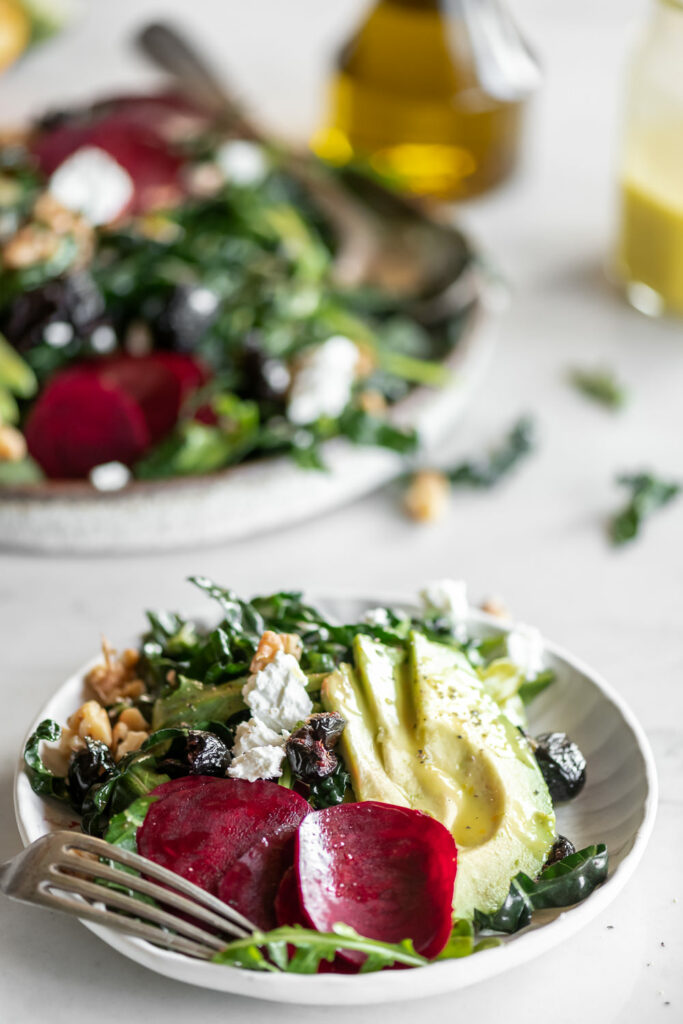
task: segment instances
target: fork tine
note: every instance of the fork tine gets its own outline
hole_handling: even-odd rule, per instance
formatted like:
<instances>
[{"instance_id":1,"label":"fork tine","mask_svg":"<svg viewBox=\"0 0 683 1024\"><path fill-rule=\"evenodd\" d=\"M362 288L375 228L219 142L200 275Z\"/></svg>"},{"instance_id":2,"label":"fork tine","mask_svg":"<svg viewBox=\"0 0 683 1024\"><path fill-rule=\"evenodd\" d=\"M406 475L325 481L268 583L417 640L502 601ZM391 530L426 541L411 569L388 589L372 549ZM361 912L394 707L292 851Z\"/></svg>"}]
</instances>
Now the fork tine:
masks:
<instances>
[{"instance_id":1,"label":"fork tine","mask_svg":"<svg viewBox=\"0 0 683 1024\"><path fill-rule=\"evenodd\" d=\"M72 871L77 870L79 874L87 874L99 879L110 881L123 888L142 894L170 907L177 912L187 914L207 925L226 933L231 937L246 937L250 932L188 898L171 891L138 875L134 875L99 861L89 861L78 857L78 863L74 864L74 857L68 855L54 862L56 866ZM102 897L103 902L108 902L107 897Z\"/></svg>"},{"instance_id":2,"label":"fork tine","mask_svg":"<svg viewBox=\"0 0 683 1024\"><path fill-rule=\"evenodd\" d=\"M104 904L107 909L113 908L154 923L162 927L168 928L212 948L217 951L223 948L226 943L214 935L160 908L136 899L122 892L98 885L94 882L67 874L55 866L51 866L49 875L40 882L41 889L47 887L78 895L95 902Z\"/></svg>"},{"instance_id":3,"label":"fork tine","mask_svg":"<svg viewBox=\"0 0 683 1024\"><path fill-rule=\"evenodd\" d=\"M74 898L63 891L42 891L40 895L40 903L50 909L68 912L78 917L123 932L171 951L206 960L213 958L215 950L208 946L135 919L129 918Z\"/></svg>"},{"instance_id":4,"label":"fork tine","mask_svg":"<svg viewBox=\"0 0 683 1024\"><path fill-rule=\"evenodd\" d=\"M76 850L82 849L115 863L119 863L131 868L147 877L152 878L173 890L204 906L218 915L243 929L245 934L250 934L257 930L255 925L240 913L229 905L175 873L137 854L119 847L115 847L103 840L83 834L61 833L63 840L61 845L65 851L70 848Z\"/></svg>"}]
</instances>

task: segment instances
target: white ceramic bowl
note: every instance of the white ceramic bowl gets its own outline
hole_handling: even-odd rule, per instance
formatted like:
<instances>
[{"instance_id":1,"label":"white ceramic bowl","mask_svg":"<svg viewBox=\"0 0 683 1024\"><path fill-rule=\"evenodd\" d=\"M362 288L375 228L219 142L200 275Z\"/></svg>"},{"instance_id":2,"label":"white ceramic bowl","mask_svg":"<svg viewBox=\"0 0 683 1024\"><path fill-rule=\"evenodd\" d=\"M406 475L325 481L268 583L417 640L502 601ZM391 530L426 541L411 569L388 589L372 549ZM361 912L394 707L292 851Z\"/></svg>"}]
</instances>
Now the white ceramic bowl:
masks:
<instances>
[{"instance_id":1,"label":"white ceramic bowl","mask_svg":"<svg viewBox=\"0 0 683 1024\"><path fill-rule=\"evenodd\" d=\"M558 829L580 847L605 841L609 852L609 879L584 902L568 910L550 910L537 913L530 927L504 940L503 945L468 958L437 963L418 969L353 976L328 974L313 976L259 973L202 962L163 950L92 923L83 923L114 949L156 972L197 986L279 1002L336 1005L362 1004L411 999L452 991L489 978L543 953L556 944L567 939L601 911L617 896L640 860L654 823L657 795L654 761L647 739L634 716L615 691L590 668L550 643L545 646L548 665L557 671L557 681L537 698L530 708L530 722L533 733L555 730L566 731L578 744L588 760L586 787L574 801L557 809ZM51 830L73 826L73 813L33 794L20 762L15 783L15 810L22 840L27 844ZM65 682L38 715L29 732L46 716L62 723L82 701L82 678L95 659ZM384 596L375 599L337 598L317 602L340 621L356 621L363 611L378 604L405 605L404 600ZM479 636L506 630L497 619L472 611L471 628Z\"/></svg>"}]
</instances>

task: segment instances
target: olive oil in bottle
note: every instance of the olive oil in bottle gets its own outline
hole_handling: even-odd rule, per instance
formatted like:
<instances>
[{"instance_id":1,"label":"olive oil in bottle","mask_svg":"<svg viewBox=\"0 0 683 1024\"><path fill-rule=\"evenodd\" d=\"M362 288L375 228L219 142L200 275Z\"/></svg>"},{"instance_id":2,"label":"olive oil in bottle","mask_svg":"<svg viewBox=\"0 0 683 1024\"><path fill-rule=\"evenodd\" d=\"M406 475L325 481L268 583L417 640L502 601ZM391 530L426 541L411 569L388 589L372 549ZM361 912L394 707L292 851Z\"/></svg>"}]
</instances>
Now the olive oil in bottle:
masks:
<instances>
[{"instance_id":1,"label":"olive oil in bottle","mask_svg":"<svg viewBox=\"0 0 683 1024\"><path fill-rule=\"evenodd\" d=\"M339 166L353 160L367 161L374 170L415 193L454 198L473 196L499 184L513 170L518 154L525 90L516 88L505 75L508 54L501 52L505 33L491 34L491 18L479 25L485 7L494 21L503 11L495 0L379 0L339 55L332 81L327 125L312 140L313 149L324 159Z\"/></svg>"}]
</instances>

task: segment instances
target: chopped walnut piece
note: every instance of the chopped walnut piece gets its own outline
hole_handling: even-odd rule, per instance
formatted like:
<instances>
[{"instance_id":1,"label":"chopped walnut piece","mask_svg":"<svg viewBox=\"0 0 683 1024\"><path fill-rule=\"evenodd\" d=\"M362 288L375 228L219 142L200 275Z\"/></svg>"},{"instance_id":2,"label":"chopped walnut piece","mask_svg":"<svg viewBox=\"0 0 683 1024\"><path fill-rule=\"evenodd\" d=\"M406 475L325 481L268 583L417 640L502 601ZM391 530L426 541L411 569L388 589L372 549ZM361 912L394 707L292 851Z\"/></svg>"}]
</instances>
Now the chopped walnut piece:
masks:
<instances>
[{"instance_id":1,"label":"chopped walnut piece","mask_svg":"<svg viewBox=\"0 0 683 1024\"><path fill-rule=\"evenodd\" d=\"M413 519L420 522L434 522L441 518L445 512L450 488L447 478L441 473L431 470L421 470L415 474L404 496L404 508L407 514Z\"/></svg>"},{"instance_id":2,"label":"chopped walnut piece","mask_svg":"<svg viewBox=\"0 0 683 1024\"><path fill-rule=\"evenodd\" d=\"M358 404L363 411L371 415L380 415L386 411L387 405L385 397L381 392L374 389L369 389L360 393L358 397Z\"/></svg>"},{"instance_id":3,"label":"chopped walnut piece","mask_svg":"<svg viewBox=\"0 0 683 1024\"><path fill-rule=\"evenodd\" d=\"M96 700L88 700L67 720L67 725L63 728L60 740L60 752L66 755L84 747L86 737L99 741L111 748L112 742L112 731L108 715L105 709Z\"/></svg>"},{"instance_id":4,"label":"chopped walnut piece","mask_svg":"<svg viewBox=\"0 0 683 1024\"><path fill-rule=\"evenodd\" d=\"M377 367L377 359L374 350L368 345L364 343L354 342L358 350L358 358L355 369L356 377L360 379L370 376Z\"/></svg>"},{"instance_id":5,"label":"chopped walnut piece","mask_svg":"<svg viewBox=\"0 0 683 1024\"><path fill-rule=\"evenodd\" d=\"M501 598L497 596L492 596L483 601L481 605L481 610L491 615L504 620L511 620L511 615L509 610Z\"/></svg>"},{"instance_id":6,"label":"chopped walnut piece","mask_svg":"<svg viewBox=\"0 0 683 1024\"><path fill-rule=\"evenodd\" d=\"M259 645L251 661L250 670L253 675L271 663L279 651L292 655L299 661L303 651L303 645L300 637L296 634L278 634L272 631L265 631L260 639Z\"/></svg>"},{"instance_id":7,"label":"chopped walnut piece","mask_svg":"<svg viewBox=\"0 0 683 1024\"><path fill-rule=\"evenodd\" d=\"M19 461L25 457L27 453L27 447L25 439L22 433L12 426L0 424L0 462L15 462Z\"/></svg>"},{"instance_id":8,"label":"chopped walnut piece","mask_svg":"<svg viewBox=\"0 0 683 1024\"><path fill-rule=\"evenodd\" d=\"M137 671L140 655L136 650L127 649L119 657L103 638L102 647L104 663L96 665L86 674L85 681L103 704L108 705L120 699L138 697L147 690L144 683L138 676Z\"/></svg>"},{"instance_id":9,"label":"chopped walnut piece","mask_svg":"<svg viewBox=\"0 0 683 1024\"><path fill-rule=\"evenodd\" d=\"M60 243L58 237L52 230L37 224L27 224L16 232L5 244L2 250L2 259L4 267L11 270L22 269L46 262L54 256Z\"/></svg>"},{"instance_id":10,"label":"chopped walnut piece","mask_svg":"<svg viewBox=\"0 0 683 1024\"><path fill-rule=\"evenodd\" d=\"M131 729L123 722L119 721L114 728L112 735L112 751L117 762L130 752L138 750L149 736L148 730L137 730Z\"/></svg>"}]
</instances>

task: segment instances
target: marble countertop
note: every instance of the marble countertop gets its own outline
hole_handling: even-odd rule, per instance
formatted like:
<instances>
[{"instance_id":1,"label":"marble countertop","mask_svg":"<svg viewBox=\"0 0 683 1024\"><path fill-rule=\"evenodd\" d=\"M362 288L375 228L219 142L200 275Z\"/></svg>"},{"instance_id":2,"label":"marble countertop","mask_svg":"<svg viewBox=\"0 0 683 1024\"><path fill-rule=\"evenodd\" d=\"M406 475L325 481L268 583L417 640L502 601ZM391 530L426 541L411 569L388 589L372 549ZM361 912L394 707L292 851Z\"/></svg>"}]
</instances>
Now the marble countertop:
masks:
<instances>
[{"instance_id":1,"label":"marble countertop","mask_svg":"<svg viewBox=\"0 0 683 1024\"><path fill-rule=\"evenodd\" d=\"M533 411L542 433L538 454L495 494L457 494L443 522L421 529L403 519L391 487L335 514L282 533L216 549L134 558L46 559L0 554L0 656L3 702L0 724L0 861L19 851L10 786L24 729L44 700L95 648L102 629L114 643L140 628L142 608L193 604L185 576L202 572L245 592L295 586L362 591L411 590L426 579L448 575L467 578L473 599L500 594L515 614L596 667L627 698L650 736L660 772L661 803L653 838L639 870L613 905L570 943L505 976L419 1007L419 1014L491 1021L502 1013L509 1024L545 1017L557 1024L581 1021L609 1024L678 1019L683 1003L683 890L680 865L683 827L683 512L680 501L658 515L640 542L617 552L606 544L604 521L620 500L615 473L647 466L680 477L683 460L683 326L650 321L628 309L606 283L601 270L612 238L619 83L630 18L648 6L638 0L576 0L570 6L519 0L514 5L545 62L547 81L533 111L525 165L518 179L499 193L464 208L462 217L495 256L515 291L494 363L468 417L448 446L452 455L477 452L500 435L520 412ZM198 990L156 976L114 954L74 921L4 902L0 935L2 1021L11 1024L162 1019L167 1022L242 1020L342 1021L343 1010L271 1006ZM193 0L197 28L273 126L300 138L313 126L326 57L362 5L361 0L338 0L334 5L308 0L252 0L248 5ZM91 81L99 88L133 86L149 77L123 44L136 23L172 9L188 19L182 0L98 0L73 30L1 81L0 117L3 121L81 94ZM615 416L587 403L566 384L571 366L614 365L632 394L626 410ZM415 1019L416 1005L386 1007L395 1024ZM377 1020L377 1008L353 1009L358 1024Z\"/></svg>"}]
</instances>

